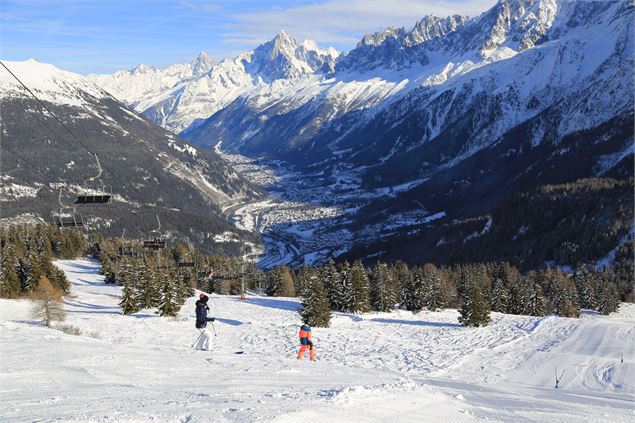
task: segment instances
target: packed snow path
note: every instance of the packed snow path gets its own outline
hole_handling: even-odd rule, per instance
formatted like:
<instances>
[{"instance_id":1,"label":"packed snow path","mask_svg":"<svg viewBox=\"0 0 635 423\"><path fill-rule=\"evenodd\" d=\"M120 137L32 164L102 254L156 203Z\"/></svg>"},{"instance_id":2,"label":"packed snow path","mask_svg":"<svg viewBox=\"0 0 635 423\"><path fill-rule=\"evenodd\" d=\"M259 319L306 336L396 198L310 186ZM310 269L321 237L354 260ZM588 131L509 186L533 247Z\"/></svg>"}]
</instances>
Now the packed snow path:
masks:
<instances>
[{"instance_id":1,"label":"packed snow path","mask_svg":"<svg viewBox=\"0 0 635 423\"><path fill-rule=\"evenodd\" d=\"M211 296L210 303L218 336L211 339L211 352L194 351L190 346L198 334L194 327L193 299L189 299L176 319L160 318L150 310L123 317L118 306L120 287L104 284L94 261L58 261L72 283L72 295L66 298L67 323L82 329L78 337L38 326L29 316L30 304L24 300L0 300L1 371L0 376L0 421L234 422L238 421L311 422L469 422L473 421L624 422L633 420L635 393L635 305L623 304L619 312L608 317L587 313L581 319L539 318L493 314L493 323L487 328L467 329L456 324L456 310L433 313L371 313L360 316L335 313L331 329L314 329L318 362L297 361L297 303L296 299L252 297L243 302L234 297ZM554 367L565 371L559 390L554 389Z\"/></svg>"}]
</instances>

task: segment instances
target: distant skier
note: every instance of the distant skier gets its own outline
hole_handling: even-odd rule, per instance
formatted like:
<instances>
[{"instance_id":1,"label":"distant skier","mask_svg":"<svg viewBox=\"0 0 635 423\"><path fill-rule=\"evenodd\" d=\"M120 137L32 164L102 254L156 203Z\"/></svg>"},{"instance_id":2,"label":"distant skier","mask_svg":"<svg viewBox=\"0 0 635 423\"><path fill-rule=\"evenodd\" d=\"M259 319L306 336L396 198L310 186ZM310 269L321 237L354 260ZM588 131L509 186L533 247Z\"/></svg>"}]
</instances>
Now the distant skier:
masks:
<instances>
[{"instance_id":1,"label":"distant skier","mask_svg":"<svg viewBox=\"0 0 635 423\"><path fill-rule=\"evenodd\" d=\"M208 298L205 294L201 293L196 303L196 328L200 330L201 334L195 343L197 350L209 350L209 338L205 332L206 327L208 322L213 322L215 319L212 317L207 317L207 313L210 307L207 304Z\"/></svg>"},{"instance_id":2,"label":"distant skier","mask_svg":"<svg viewBox=\"0 0 635 423\"><path fill-rule=\"evenodd\" d=\"M300 342L301 346L297 358L298 360L302 360L304 356L306 350L309 349L310 360L313 361L315 360L315 351L312 340L311 333L311 327L305 324L301 326L299 334Z\"/></svg>"}]
</instances>

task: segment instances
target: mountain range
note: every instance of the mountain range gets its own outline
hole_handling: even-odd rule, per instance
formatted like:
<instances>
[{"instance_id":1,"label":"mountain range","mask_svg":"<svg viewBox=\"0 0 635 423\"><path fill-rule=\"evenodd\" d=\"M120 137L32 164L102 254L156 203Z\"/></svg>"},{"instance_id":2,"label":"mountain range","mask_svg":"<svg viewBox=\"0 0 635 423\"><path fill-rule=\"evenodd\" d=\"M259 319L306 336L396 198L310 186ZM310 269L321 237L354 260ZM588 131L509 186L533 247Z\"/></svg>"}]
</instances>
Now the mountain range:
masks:
<instances>
[{"instance_id":1,"label":"mountain range","mask_svg":"<svg viewBox=\"0 0 635 423\"><path fill-rule=\"evenodd\" d=\"M501 0L479 16L425 16L409 28L391 28L363 36L354 49L343 53L310 40L298 41L285 31L252 50L216 63L203 53L189 63L159 69L145 65L107 75L89 75L82 81L101 94L93 109L103 100L124 117L131 114L115 98L169 133L145 122L154 133L162 133L153 148L171 145L198 152L196 157L225 169L216 181L226 187L222 210L236 211L231 205L253 202L262 231L285 252L268 264L284 263L300 265L355 251L368 260L389 256L393 260L419 254L400 247L400 258L383 250L381 241L389 239L392 245L425 245L427 249L441 248L446 238L438 229L471 219L490 226L502 223L487 218L515 195L549 184L563 184L583 178L633 178L634 7L631 1ZM280 202L260 202L262 192L214 154L214 150L226 156L237 153L271 169L278 181L268 189ZM283 200L294 203L284 213L301 204L330 209L321 217L317 211L301 218L302 223L282 221ZM95 126L107 122L95 112ZM520 226L496 233L518 233ZM465 239L452 228L453 239Z\"/></svg>"},{"instance_id":2,"label":"mountain range","mask_svg":"<svg viewBox=\"0 0 635 423\"><path fill-rule=\"evenodd\" d=\"M241 251L238 240L249 242L254 246L260 243L256 236L238 229L229 223L222 211L223 204L262 196L262 190L249 182L213 152L192 147L177 136L144 118L83 77L34 60L22 62L2 61L36 96L38 101L5 69L0 69L0 88L3 156L0 195L3 219L52 221L52 215L60 210L60 188L62 204L72 206L76 195L92 189L88 180L98 174L98 165L92 154L97 153L104 171L98 181L110 187L113 195L112 204L85 206L78 206L75 211L82 214L86 227L112 235L145 238L158 235L151 230L158 228L157 215L163 226L158 234L172 240L191 242L205 249L219 253L237 253ZM56 118L72 131L68 133Z\"/></svg>"},{"instance_id":3,"label":"mountain range","mask_svg":"<svg viewBox=\"0 0 635 423\"><path fill-rule=\"evenodd\" d=\"M309 39L300 43L283 31L256 49L212 65L202 74L189 73L166 89L159 89L135 70L88 77L116 96L119 90L131 96L123 100L145 116L180 134L198 147L279 161L334 194L329 201L319 197L321 204L338 205L348 210L335 228L351 231L351 244L365 245L412 229L426 220L403 218L410 215L444 216L440 223L486 214L516 193L529 191L538 186L612 174L627 178L633 171L633 3L625 1L502 0L479 16L424 17L410 29L390 27L384 31L365 35L351 51L340 53L332 49L322 49ZM174 72L170 68L150 70L154 78L163 79ZM401 221L401 228L381 223ZM188 67L195 67L203 55Z\"/></svg>"}]
</instances>

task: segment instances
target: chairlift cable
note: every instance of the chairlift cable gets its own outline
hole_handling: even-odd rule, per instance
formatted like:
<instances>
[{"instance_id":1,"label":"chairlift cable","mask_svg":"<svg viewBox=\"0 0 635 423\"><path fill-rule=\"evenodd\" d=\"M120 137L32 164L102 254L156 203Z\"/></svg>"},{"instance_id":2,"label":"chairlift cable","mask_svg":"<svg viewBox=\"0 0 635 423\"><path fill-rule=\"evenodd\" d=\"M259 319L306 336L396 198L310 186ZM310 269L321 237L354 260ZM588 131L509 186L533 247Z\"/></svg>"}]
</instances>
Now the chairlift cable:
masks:
<instances>
[{"instance_id":1,"label":"chairlift cable","mask_svg":"<svg viewBox=\"0 0 635 423\"><path fill-rule=\"evenodd\" d=\"M39 167L29 160L28 160L13 150L9 148L5 145L0 144L0 148L4 149L9 152L17 158L42 174L44 176L46 176L46 174L44 170L43 170Z\"/></svg>"},{"instance_id":2,"label":"chairlift cable","mask_svg":"<svg viewBox=\"0 0 635 423\"><path fill-rule=\"evenodd\" d=\"M98 154L90 150L80 138L76 136L64 122L42 101L28 87L25 83L20 80L0 59L0 65L2 65L13 78L17 80L26 91L47 111L51 114L54 118L71 136L87 152L95 159L99 172L98 177L101 176L102 171L102 167L107 170L113 176L116 174L106 167L101 165L99 159ZM61 141L62 138L38 117L34 115L39 122L52 134ZM92 177L88 180L93 180L97 178Z\"/></svg>"},{"instance_id":3,"label":"chairlift cable","mask_svg":"<svg viewBox=\"0 0 635 423\"><path fill-rule=\"evenodd\" d=\"M11 70L0 60L0 65L5 68L14 79L16 79L37 102L54 117L57 122L70 134L72 138L80 144L92 157L96 154L90 150L61 120L60 118L47 107L45 103L40 100Z\"/></svg>"}]
</instances>

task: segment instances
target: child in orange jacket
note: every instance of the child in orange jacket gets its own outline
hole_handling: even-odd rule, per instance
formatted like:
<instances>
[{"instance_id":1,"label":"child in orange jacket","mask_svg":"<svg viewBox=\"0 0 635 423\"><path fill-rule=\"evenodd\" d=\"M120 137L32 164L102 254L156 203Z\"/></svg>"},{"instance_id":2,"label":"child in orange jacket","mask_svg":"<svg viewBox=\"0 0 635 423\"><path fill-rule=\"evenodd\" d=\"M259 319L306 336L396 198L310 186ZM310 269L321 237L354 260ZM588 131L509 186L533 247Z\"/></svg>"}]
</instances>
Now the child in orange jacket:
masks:
<instances>
[{"instance_id":1,"label":"child in orange jacket","mask_svg":"<svg viewBox=\"0 0 635 423\"><path fill-rule=\"evenodd\" d=\"M305 324L301 326L299 334L300 342L301 346L297 358L300 361L303 357L308 347L309 350L310 360L313 361L315 360L315 350L313 346L311 335L311 327Z\"/></svg>"}]
</instances>

